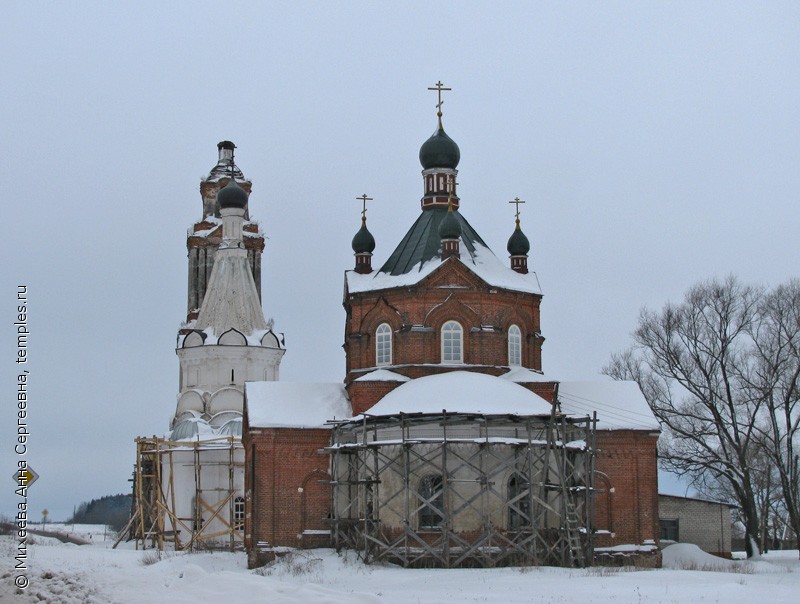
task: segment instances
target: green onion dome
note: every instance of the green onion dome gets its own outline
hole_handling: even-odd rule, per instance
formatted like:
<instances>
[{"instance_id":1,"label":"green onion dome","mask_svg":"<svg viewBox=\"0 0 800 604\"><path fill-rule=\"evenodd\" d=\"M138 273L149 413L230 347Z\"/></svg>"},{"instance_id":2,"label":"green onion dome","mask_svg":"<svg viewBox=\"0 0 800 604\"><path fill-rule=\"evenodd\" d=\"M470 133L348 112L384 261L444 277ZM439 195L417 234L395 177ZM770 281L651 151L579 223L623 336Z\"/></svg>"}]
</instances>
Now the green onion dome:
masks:
<instances>
[{"instance_id":1,"label":"green onion dome","mask_svg":"<svg viewBox=\"0 0 800 604\"><path fill-rule=\"evenodd\" d=\"M352 241L352 248L355 253L372 253L375 248L375 240L373 236L366 227L366 220L362 218L362 225L359 231L357 232Z\"/></svg>"},{"instance_id":2,"label":"green onion dome","mask_svg":"<svg viewBox=\"0 0 800 604\"><path fill-rule=\"evenodd\" d=\"M437 131L421 146L419 154L419 159L423 169L436 168L444 168L455 169L460 161L460 151L458 146L445 132L440 126Z\"/></svg>"},{"instance_id":3,"label":"green onion dome","mask_svg":"<svg viewBox=\"0 0 800 604\"><path fill-rule=\"evenodd\" d=\"M457 239L461 236L462 232L461 226L452 209L449 209L439 226L438 232L441 239Z\"/></svg>"},{"instance_id":4,"label":"green onion dome","mask_svg":"<svg viewBox=\"0 0 800 604\"><path fill-rule=\"evenodd\" d=\"M527 255L530 249L530 244L528 239L522 231L520 227L519 221L517 221L516 228L508 241L507 248L508 251L511 256L520 256Z\"/></svg>"},{"instance_id":5,"label":"green onion dome","mask_svg":"<svg viewBox=\"0 0 800 604\"><path fill-rule=\"evenodd\" d=\"M217 193L217 200L220 208L234 208L243 209L247 206L248 196L247 192L238 185L234 178L231 178L227 184Z\"/></svg>"}]
</instances>

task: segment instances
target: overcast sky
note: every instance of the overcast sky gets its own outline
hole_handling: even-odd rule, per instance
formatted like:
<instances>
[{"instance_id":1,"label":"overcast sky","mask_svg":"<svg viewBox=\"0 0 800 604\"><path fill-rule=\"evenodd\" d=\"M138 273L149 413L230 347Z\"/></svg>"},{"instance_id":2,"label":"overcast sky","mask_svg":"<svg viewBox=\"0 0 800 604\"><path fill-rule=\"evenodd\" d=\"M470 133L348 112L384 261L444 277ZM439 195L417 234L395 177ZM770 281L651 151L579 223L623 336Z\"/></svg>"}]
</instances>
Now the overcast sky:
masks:
<instances>
[{"instance_id":1,"label":"overcast sky","mask_svg":"<svg viewBox=\"0 0 800 604\"><path fill-rule=\"evenodd\" d=\"M0 109L2 199L7 217L2 242L3 403L0 433L5 464L0 512L13 513L15 350L13 327L16 285L28 284L30 301L29 462L42 477L30 492L34 516L47 507L54 519L64 519L81 500L129 490L137 435L164 434L175 408L179 377L174 338L186 311L186 229L203 215L198 183L216 162L218 140L237 143L237 163L253 184L250 211L268 237L263 259L263 308L287 338L281 380L339 382L344 378L342 273L354 265L350 241L359 227L361 193L374 197L367 219L377 242L373 264L380 266L418 215L422 186L418 147L436 129L435 94L425 90L439 79L454 90L445 94L444 127L461 148L459 172L461 211L501 259L515 222L510 198L523 197L522 225L533 246L529 263L542 283L543 370L554 378L595 379L611 353L627 346L641 306L659 308L699 280L735 273L744 281L775 285L798 274L800 218L800 4L793 2L394 3L161 2L85 3L6 3L0 30L2 90Z\"/></svg>"}]
</instances>

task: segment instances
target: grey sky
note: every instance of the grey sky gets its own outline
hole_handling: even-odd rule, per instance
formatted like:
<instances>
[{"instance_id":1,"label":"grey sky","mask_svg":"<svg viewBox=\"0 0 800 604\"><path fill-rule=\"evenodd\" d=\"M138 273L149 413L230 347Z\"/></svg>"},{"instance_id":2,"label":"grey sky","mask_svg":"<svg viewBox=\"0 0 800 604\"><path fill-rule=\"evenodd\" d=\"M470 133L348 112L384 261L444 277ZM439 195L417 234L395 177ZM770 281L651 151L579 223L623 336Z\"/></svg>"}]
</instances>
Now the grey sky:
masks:
<instances>
[{"instance_id":1,"label":"grey sky","mask_svg":"<svg viewBox=\"0 0 800 604\"><path fill-rule=\"evenodd\" d=\"M4 415L0 419L6 486L0 490L0 512L13 513L14 354L11 329L16 284L30 287L30 464L43 476L31 491L31 510L63 519L84 499L128 490L136 435L163 434L174 409L178 383L174 339L186 310L186 229L201 216L199 180L216 162L216 142L227 138L237 144L237 163L254 184L249 208L269 238L263 260L264 308L288 341L281 378L290 381L340 381L344 378L342 272L354 266L350 241L359 226L359 194L374 196L367 219L377 242L374 264L380 266L418 215L422 184L417 150L435 128L435 94L425 90L440 79L454 91L445 95L444 126L462 150L459 172L461 211L501 259L514 225L511 198L523 197L522 225L533 246L530 261L542 284L543 369L555 378L593 379L613 351L626 347L640 307L678 299L696 280L733 273L748 281L774 285L798 274L800 220L800 6L796 3L430 3L201 3L14 3L5 6L0 35L3 56L0 118L4 155L0 170L6 216L2 274Z\"/></svg>"}]
</instances>

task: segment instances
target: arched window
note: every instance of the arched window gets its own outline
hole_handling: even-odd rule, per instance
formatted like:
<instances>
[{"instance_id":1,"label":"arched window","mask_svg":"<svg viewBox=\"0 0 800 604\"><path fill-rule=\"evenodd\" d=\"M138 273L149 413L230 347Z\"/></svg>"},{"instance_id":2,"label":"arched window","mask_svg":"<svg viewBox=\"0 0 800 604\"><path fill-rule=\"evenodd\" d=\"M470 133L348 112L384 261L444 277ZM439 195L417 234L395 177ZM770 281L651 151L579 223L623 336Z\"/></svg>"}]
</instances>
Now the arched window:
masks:
<instances>
[{"instance_id":1,"label":"arched window","mask_svg":"<svg viewBox=\"0 0 800 604\"><path fill-rule=\"evenodd\" d=\"M508 330L508 362L510 366L521 366L521 331L517 325L511 325Z\"/></svg>"},{"instance_id":2,"label":"arched window","mask_svg":"<svg viewBox=\"0 0 800 604\"><path fill-rule=\"evenodd\" d=\"M442 326L441 333L442 363L463 363L463 330L460 324L455 321L448 321Z\"/></svg>"},{"instance_id":3,"label":"arched window","mask_svg":"<svg viewBox=\"0 0 800 604\"><path fill-rule=\"evenodd\" d=\"M439 529L443 524L444 517L443 504L443 491L442 487L443 483L441 475L437 475L432 474L424 477L420 480L418 493L421 504L419 511L419 529Z\"/></svg>"},{"instance_id":4,"label":"arched window","mask_svg":"<svg viewBox=\"0 0 800 604\"><path fill-rule=\"evenodd\" d=\"M376 365L390 365L392 362L392 332L391 328L388 324L384 323L376 329Z\"/></svg>"},{"instance_id":5,"label":"arched window","mask_svg":"<svg viewBox=\"0 0 800 604\"><path fill-rule=\"evenodd\" d=\"M530 516L530 508L529 485L523 476L515 473L509 478L507 491L508 495L508 531L518 531L532 526L532 522Z\"/></svg>"},{"instance_id":6,"label":"arched window","mask_svg":"<svg viewBox=\"0 0 800 604\"><path fill-rule=\"evenodd\" d=\"M243 496L238 496L234 498L233 511L234 529L240 530L244 528L245 512L245 500Z\"/></svg>"}]
</instances>

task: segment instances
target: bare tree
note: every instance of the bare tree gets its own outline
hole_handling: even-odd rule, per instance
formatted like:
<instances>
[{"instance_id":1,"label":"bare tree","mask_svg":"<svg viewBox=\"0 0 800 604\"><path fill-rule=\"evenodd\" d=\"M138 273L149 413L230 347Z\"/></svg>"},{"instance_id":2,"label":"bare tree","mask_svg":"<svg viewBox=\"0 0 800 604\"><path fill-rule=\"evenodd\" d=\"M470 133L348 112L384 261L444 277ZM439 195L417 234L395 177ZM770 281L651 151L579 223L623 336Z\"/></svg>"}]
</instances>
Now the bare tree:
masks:
<instances>
[{"instance_id":1,"label":"bare tree","mask_svg":"<svg viewBox=\"0 0 800 604\"><path fill-rule=\"evenodd\" d=\"M752 374L748 378L751 396L761 400L762 416L757 424L764 442L764 448L775 470L782 494L782 506L796 539L800 539L800 280L794 279L766 294L761 301L757 318L752 327L755 362Z\"/></svg>"},{"instance_id":2,"label":"bare tree","mask_svg":"<svg viewBox=\"0 0 800 604\"><path fill-rule=\"evenodd\" d=\"M730 277L721 282L713 280L692 287L681 304L668 304L658 313L643 309L640 315L632 349L614 356L603 372L616 379L636 379L664 431L659 441L659 455L663 467L688 478L698 486L714 481L729 488L740 510L745 527L747 557L759 555L760 529L756 482L749 462L756 454L757 440L756 423L764 403L763 398L752 394L748 379L754 363L752 334L763 290L741 284L736 278Z\"/></svg>"}]
</instances>

